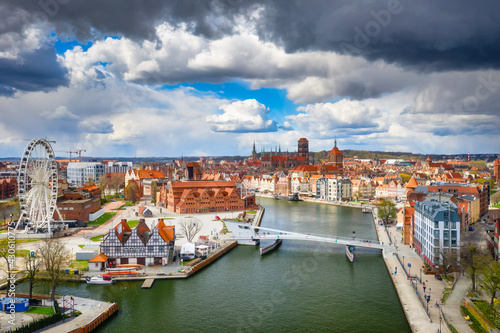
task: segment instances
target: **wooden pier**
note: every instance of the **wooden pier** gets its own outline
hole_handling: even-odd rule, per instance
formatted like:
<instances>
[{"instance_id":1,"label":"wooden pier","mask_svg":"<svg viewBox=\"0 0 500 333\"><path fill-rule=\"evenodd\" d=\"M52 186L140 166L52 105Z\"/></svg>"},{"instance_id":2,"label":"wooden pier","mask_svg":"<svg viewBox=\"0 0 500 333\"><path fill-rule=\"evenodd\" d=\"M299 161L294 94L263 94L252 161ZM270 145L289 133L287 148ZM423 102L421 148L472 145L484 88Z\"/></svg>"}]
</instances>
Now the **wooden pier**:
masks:
<instances>
[{"instance_id":1,"label":"wooden pier","mask_svg":"<svg viewBox=\"0 0 500 333\"><path fill-rule=\"evenodd\" d=\"M151 288L154 282L154 279L153 278L149 278L145 280L141 288L143 289L147 289Z\"/></svg>"}]
</instances>

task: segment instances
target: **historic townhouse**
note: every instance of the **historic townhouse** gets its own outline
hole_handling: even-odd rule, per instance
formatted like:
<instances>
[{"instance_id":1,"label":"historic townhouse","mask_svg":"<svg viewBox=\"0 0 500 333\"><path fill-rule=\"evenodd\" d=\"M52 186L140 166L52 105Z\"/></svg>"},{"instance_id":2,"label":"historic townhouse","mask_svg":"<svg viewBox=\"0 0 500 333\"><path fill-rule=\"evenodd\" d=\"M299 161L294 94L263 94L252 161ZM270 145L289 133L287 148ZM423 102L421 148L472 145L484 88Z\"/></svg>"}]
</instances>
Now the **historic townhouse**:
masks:
<instances>
[{"instance_id":1,"label":"historic townhouse","mask_svg":"<svg viewBox=\"0 0 500 333\"><path fill-rule=\"evenodd\" d=\"M108 234L105 235L100 247L101 253L94 261L96 267L98 267L97 263L104 261L104 267L111 267L120 264L162 265L167 265L173 253L175 242L175 226L166 226L164 222L161 218L157 224L150 229L142 218L136 228L131 229L124 218L117 226L109 230ZM91 264L88 268L92 268Z\"/></svg>"}]
</instances>

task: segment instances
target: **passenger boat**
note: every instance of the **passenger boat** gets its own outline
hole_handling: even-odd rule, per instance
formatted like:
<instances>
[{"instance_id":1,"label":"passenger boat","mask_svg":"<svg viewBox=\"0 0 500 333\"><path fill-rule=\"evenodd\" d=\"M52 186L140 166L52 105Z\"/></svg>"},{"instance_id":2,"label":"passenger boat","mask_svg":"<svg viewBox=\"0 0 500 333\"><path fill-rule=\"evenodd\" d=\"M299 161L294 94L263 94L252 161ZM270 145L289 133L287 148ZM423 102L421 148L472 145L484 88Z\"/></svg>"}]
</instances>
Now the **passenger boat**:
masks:
<instances>
[{"instance_id":1,"label":"passenger boat","mask_svg":"<svg viewBox=\"0 0 500 333\"><path fill-rule=\"evenodd\" d=\"M89 284L110 285L116 282L115 281L110 275L100 275L102 276L94 277L88 277L86 278L86 282Z\"/></svg>"},{"instance_id":2,"label":"passenger boat","mask_svg":"<svg viewBox=\"0 0 500 333\"><path fill-rule=\"evenodd\" d=\"M109 267L105 269L108 271L113 272L128 271L137 270L141 270L143 267L143 265L137 264L119 264L121 265L117 265L114 267Z\"/></svg>"},{"instance_id":3,"label":"passenger boat","mask_svg":"<svg viewBox=\"0 0 500 333\"><path fill-rule=\"evenodd\" d=\"M346 245L346 255L348 259L352 262L354 262L354 247L349 245Z\"/></svg>"},{"instance_id":4,"label":"passenger boat","mask_svg":"<svg viewBox=\"0 0 500 333\"><path fill-rule=\"evenodd\" d=\"M369 213L372 211L367 207L366 206L362 208L362 212L365 213Z\"/></svg>"},{"instance_id":5,"label":"passenger boat","mask_svg":"<svg viewBox=\"0 0 500 333\"><path fill-rule=\"evenodd\" d=\"M274 197L275 199L279 200L296 201L302 201L299 197L298 193L294 193L287 196L279 195L275 194Z\"/></svg>"},{"instance_id":6,"label":"passenger boat","mask_svg":"<svg viewBox=\"0 0 500 333\"><path fill-rule=\"evenodd\" d=\"M269 252L280 246L282 242L282 239L277 239L276 241L269 245L264 247L260 247L260 254L261 256L268 253Z\"/></svg>"}]
</instances>

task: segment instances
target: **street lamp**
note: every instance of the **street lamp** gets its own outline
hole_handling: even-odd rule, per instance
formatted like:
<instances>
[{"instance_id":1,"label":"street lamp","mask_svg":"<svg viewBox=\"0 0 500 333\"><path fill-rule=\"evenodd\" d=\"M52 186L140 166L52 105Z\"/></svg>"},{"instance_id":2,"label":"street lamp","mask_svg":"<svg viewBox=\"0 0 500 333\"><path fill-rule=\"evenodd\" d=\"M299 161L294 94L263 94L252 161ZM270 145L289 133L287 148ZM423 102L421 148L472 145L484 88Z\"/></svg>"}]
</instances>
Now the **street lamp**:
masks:
<instances>
[{"instance_id":1,"label":"street lamp","mask_svg":"<svg viewBox=\"0 0 500 333\"><path fill-rule=\"evenodd\" d=\"M422 268L420 268L420 283L422 283Z\"/></svg>"}]
</instances>

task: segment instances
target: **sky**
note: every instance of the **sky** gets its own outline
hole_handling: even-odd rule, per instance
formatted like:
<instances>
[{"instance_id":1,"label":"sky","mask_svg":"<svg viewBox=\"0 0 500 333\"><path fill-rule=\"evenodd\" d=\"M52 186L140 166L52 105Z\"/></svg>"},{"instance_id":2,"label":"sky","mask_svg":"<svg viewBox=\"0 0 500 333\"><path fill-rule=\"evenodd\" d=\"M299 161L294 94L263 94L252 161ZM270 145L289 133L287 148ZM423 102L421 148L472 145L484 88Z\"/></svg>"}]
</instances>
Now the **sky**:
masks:
<instances>
[{"instance_id":1,"label":"sky","mask_svg":"<svg viewBox=\"0 0 500 333\"><path fill-rule=\"evenodd\" d=\"M258 152L280 146L282 151L296 151L298 138L308 138L310 151L331 150L336 139L340 149L402 151L425 154L498 153L500 133L500 3L496 1L431 0L289 1L214 0L210 1L97 0L2 0L0 6L0 157L21 156L28 139L43 138L55 141L53 148L62 157L67 150L86 149L84 155L98 157L138 157L250 155L254 141Z\"/></svg>"}]
</instances>

